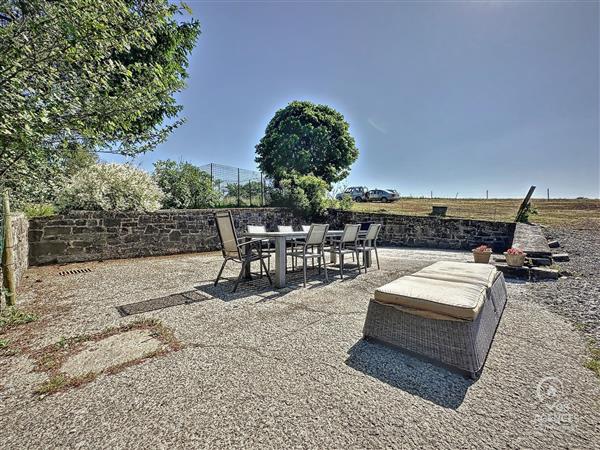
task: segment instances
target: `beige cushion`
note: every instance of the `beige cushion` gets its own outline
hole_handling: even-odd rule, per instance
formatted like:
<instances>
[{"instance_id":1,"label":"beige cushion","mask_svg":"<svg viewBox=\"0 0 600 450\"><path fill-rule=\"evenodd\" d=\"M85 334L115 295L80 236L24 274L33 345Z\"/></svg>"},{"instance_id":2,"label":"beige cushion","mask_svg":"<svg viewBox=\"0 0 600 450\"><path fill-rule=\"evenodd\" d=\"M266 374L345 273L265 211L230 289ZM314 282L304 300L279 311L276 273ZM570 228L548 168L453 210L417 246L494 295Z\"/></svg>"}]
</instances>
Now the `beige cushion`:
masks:
<instances>
[{"instance_id":1,"label":"beige cushion","mask_svg":"<svg viewBox=\"0 0 600 450\"><path fill-rule=\"evenodd\" d=\"M486 287L487 288L491 287L496 277L498 272L496 268L489 264L483 264L445 261L441 261L433 264L412 275L417 277L448 281L468 283Z\"/></svg>"},{"instance_id":2,"label":"beige cushion","mask_svg":"<svg viewBox=\"0 0 600 450\"><path fill-rule=\"evenodd\" d=\"M410 309L428 311L443 316L447 316L461 319L472 320L476 318L486 298L486 286L470 283L432 279L414 276L404 276L375 290L374 300L382 303L397 305Z\"/></svg>"}]
</instances>

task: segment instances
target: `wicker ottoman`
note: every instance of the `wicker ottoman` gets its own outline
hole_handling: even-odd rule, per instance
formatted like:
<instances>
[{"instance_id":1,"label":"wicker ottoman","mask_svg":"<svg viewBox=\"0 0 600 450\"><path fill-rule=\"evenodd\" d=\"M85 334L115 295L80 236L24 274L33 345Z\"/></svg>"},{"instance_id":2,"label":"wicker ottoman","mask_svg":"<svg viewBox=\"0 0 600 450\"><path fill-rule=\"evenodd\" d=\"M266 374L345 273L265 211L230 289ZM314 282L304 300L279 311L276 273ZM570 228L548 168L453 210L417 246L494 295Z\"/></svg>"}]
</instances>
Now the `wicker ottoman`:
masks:
<instances>
[{"instance_id":1,"label":"wicker ottoman","mask_svg":"<svg viewBox=\"0 0 600 450\"><path fill-rule=\"evenodd\" d=\"M439 262L407 277L403 277L376 290L374 299L370 300L363 332L365 339L382 342L434 363L444 366L476 379L481 373L507 300L506 286L503 275L492 266L471 263Z\"/></svg>"}]
</instances>

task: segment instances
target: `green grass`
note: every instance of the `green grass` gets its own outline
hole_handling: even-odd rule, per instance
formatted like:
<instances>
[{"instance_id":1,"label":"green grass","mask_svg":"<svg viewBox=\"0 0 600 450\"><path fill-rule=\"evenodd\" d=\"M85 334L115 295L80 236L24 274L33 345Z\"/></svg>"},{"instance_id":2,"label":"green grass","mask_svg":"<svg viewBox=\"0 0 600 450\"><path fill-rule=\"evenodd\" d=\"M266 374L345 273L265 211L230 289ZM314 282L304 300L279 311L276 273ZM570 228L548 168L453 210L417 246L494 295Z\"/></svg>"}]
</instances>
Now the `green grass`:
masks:
<instances>
[{"instance_id":1,"label":"green grass","mask_svg":"<svg viewBox=\"0 0 600 450\"><path fill-rule=\"evenodd\" d=\"M28 203L23 205L22 209L27 218L30 219L38 217L46 217L55 215L57 213L56 208L53 204L45 203Z\"/></svg>"},{"instance_id":2,"label":"green grass","mask_svg":"<svg viewBox=\"0 0 600 450\"><path fill-rule=\"evenodd\" d=\"M0 349L4 349L7 348L10 342L9 340L5 339L0 339Z\"/></svg>"},{"instance_id":3,"label":"green grass","mask_svg":"<svg viewBox=\"0 0 600 450\"><path fill-rule=\"evenodd\" d=\"M1 312L0 313L0 333L1 333L13 327L35 321L39 318L36 315L19 309L15 307L8 307Z\"/></svg>"},{"instance_id":4,"label":"green grass","mask_svg":"<svg viewBox=\"0 0 600 450\"><path fill-rule=\"evenodd\" d=\"M597 346L595 341L591 340L588 347L589 351L589 356L588 360L584 363L584 367L588 368L594 372L599 379L600 377L600 347Z\"/></svg>"},{"instance_id":5,"label":"green grass","mask_svg":"<svg viewBox=\"0 0 600 450\"><path fill-rule=\"evenodd\" d=\"M522 199L454 199L436 198L432 199L424 198L402 198L398 201L391 203L353 203L352 211L377 212L405 215L415 215L424 216L430 213L433 205L448 205L447 217L487 220L508 221L514 221ZM600 200L590 199L562 199L552 200L534 199L531 204L538 213L530 217L530 221L546 225L589 228L600 228Z\"/></svg>"}]
</instances>

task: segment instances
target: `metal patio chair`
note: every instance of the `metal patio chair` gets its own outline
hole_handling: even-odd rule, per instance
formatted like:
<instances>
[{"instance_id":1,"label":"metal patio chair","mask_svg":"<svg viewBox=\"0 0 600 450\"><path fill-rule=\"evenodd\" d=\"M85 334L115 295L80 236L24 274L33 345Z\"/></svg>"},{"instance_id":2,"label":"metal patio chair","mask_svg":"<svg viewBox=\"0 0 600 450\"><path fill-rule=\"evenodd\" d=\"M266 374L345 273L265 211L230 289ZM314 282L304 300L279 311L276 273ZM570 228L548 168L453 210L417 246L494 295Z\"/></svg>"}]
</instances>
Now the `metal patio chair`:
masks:
<instances>
[{"instance_id":1,"label":"metal patio chair","mask_svg":"<svg viewBox=\"0 0 600 450\"><path fill-rule=\"evenodd\" d=\"M321 269L321 264L323 264L325 274L325 278L328 282L328 277L325 258L324 246L329 225L313 224L310 227L305 241L301 245L295 246L296 250L291 253L292 258L301 258L303 262L304 288L306 288L307 279L306 264L309 259L314 262L315 257L318 261L319 274Z\"/></svg>"},{"instance_id":2,"label":"metal patio chair","mask_svg":"<svg viewBox=\"0 0 600 450\"><path fill-rule=\"evenodd\" d=\"M359 255L358 236L360 228L360 224L346 224L340 238L331 240L331 246L330 251L338 255L339 261L341 279L343 279L344 259L344 254L351 254L355 257L358 270L361 274Z\"/></svg>"},{"instance_id":3,"label":"metal patio chair","mask_svg":"<svg viewBox=\"0 0 600 450\"><path fill-rule=\"evenodd\" d=\"M270 257L262 255L262 243L266 240L262 239L257 239L245 241L238 239L232 216L230 211L220 211L215 213L215 220L221 244L224 260L214 284L216 286L228 261L233 261L242 265L240 272L233 288L232 292L236 292L238 286L244 273L244 267L254 261L260 261L261 273L261 277L263 268L271 285L272 281L269 272L264 263L264 259ZM258 244L256 249L251 248L254 244Z\"/></svg>"},{"instance_id":4,"label":"metal patio chair","mask_svg":"<svg viewBox=\"0 0 600 450\"><path fill-rule=\"evenodd\" d=\"M261 245L262 253L268 253L267 264L268 271L270 271L270 266L271 256L275 254L275 249L273 240L265 239L265 242ZM248 233L263 233L267 232L266 226L262 225L248 225L247 228Z\"/></svg>"},{"instance_id":5,"label":"metal patio chair","mask_svg":"<svg viewBox=\"0 0 600 450\"><path fill-rule=\"evenodd\" d=\"M380 265L378 256L377 241L378 235L381 229L381 224L373 223L368 226L367 234L363 237L359 237L358 240L359 249L363 256L363 264L366 274L367 272L367 265L365 259L367 253L375 252L378 270L380 270Z\"/></svg>"}]
</instances>

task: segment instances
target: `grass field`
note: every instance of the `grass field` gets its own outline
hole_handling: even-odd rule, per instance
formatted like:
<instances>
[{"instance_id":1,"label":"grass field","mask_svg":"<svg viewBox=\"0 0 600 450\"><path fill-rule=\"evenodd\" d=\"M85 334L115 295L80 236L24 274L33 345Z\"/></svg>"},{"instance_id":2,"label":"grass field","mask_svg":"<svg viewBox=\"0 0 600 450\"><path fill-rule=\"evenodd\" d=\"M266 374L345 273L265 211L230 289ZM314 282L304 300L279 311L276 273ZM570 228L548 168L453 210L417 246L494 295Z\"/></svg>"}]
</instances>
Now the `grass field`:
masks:
<instances>
[{"instance_id":1,"label":"grass field","mask_svg":"<svg viewBox=\"0 0 600 450\"><path fill-rule=\"evenodd\" d=\"M353 203L353 211L383 212L410 215L429 215L432 205L448 205L447 217L452 217L507 221L514 221L521 199L447 199L403 198L393 203ZM532 203L533 207L539 214L530 216L530 221L544 225L561 226L590 229L600 229L600 200L588 199L560 199L552 200L533 199Z\"/></svg>"}]
</instances>

